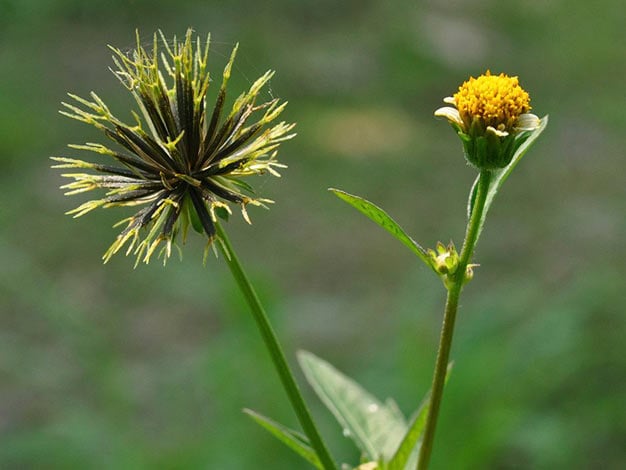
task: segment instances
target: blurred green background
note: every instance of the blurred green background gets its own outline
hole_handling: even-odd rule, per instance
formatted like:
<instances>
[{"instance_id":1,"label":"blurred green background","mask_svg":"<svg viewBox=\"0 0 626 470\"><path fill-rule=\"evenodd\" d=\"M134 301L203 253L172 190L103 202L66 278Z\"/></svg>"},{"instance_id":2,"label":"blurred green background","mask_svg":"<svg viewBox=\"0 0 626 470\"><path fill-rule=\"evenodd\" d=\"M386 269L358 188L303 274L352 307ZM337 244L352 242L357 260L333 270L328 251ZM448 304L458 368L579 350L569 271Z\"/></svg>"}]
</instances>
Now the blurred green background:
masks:
<instances>
[{"instance_id":1,"label":"blurred green background","mask_svg":"<svg viewBox=\"0 0 626 470\"><path fill-rule=\"evenodd\" d=\"M475 259L482 265L464 294L452 355L457 363L445 395L432 469L626 469L625 239L624 80L626 73L623 4L622 0L438 1L407 2L348 1L156 1L0 0L0 357L0 468L143 468L292 469L306 466L239 411L247 406L297 427L247 310L220 259L201 266L202 239L191 237L183 260L132 269L133 260L119 256L103 267L99 258L118 233L111 226L124 210L100 211L75 221L62 214L83 199L62 197L59 172L50 170L49 155L79 156L65 145L102 139L89 128L56 113L69 90L83 96L93 89L123 117L135 103L108 70L112 64L107 44L131 50L136 27L147 42L158 27L171 37L192 25L200 35L214 34L213 70L219 74L235 41L241 43L231 94L237 93L268 68L277 70L270 92L291 102L284 116L298 123L298 137L281 148L281 160L290 165L283 178L256 181L263 194L277 201L271 212L251 208L252 227L234 217L227 228L255 282L291 359L300 347L329 360L382 398L392 395L409 415L430 384L444 298L441 285L404 247L325 190L332 185L368 198L386 209L424 245L463 239L465 200L475 172L462 160L460 144L449 126L431 115L465 78L490 70L520 76L538 115L551 114L550 126L504 187L492 210ZM355 463L358 454L308 387L304 389L338 460Z\"/></svg>"}]
</instances>

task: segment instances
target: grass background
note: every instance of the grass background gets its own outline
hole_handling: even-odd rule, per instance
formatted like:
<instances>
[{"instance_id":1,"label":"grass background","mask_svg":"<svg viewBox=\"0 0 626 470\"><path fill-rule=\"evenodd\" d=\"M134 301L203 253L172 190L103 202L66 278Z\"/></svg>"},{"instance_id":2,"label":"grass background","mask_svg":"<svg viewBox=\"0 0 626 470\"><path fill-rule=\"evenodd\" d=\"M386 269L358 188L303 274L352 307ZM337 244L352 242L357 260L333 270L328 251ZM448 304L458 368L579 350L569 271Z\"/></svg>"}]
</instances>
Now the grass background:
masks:
<instances>
[{"instance_id":1,"label":"grass background","mask_svg":"<svg viewBox=\"0 0 626 470\"><path fill-rule=\"evenodd\" d=\"M136 27L147 42L155 29L181 36L189 25L215 39L212 71L219 73L235 41L242 43L230 92L234 95L270 67L277 70L270 92L290 101L285 117L298 123L299 137L283 146L280 159L289 165L281 180L260 179L256 186L278 203L268 212L251 208L252 227L235 217L226 227L257 286L291 359L298 348L310 350L344 370L380 397L393 396L408 415L429 386L445 294L438 281L388 235L325 191L331 185L368 198L386 209L424 246L463 238L465 200L475 172L462 161L460 144L447 124L431 115L462 81L487 69L519 76L538 115L551 114L550 126L504 187L490 215L475 258L482 265L464 293L452 355L457 362L445 396L432 469L619 469L626 465L626 373L624 297L625 251L624 79L626 67L621 0L379 2L373 1L156 1L0 0L0 341L0 468L139 468L294 469L305 465L239 411L246 406L297 426L244 305L220 260L201 265L202 240L189 240L183 261L132 268L132 259L117 257L104 267L99 258L117 234L110 226L127 213L104 210L74 221L62 214L80 201L61 196L59 172L49 170L49 155L78 155L65 145L100 139L90 128L56 114L66 92L97 92L119 115L128 116L132 101L107 68L112 64L106 44L132 49ZM355 463L358 455L307 387L305 391L338 460Z\"/></svg>"}]
</instances>

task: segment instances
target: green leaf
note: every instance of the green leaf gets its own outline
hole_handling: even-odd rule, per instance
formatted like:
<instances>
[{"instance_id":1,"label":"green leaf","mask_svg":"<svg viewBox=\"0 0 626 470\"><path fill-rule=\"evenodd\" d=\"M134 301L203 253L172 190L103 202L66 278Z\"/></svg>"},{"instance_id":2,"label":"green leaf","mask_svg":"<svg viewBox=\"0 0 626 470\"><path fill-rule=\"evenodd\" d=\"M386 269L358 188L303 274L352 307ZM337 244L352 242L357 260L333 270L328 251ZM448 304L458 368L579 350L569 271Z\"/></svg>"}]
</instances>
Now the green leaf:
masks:
<instances>
[{"instance_id":1,"label":"green leaf","mask_svg":"<svg viewBox=\"0 0 626 470\"><path fill-rule=\"evenodd\" d=\"M329 191L333 192L338 197L354 207L373 221L393 235L397 239L410 249L414 253L425 263L432 268L432 265L425 249L412 239L384 210L365 199L348 193L338 189L330 188Z\"/></svg>"},{"instance_id":2,"label":"green leaf","mask_svg":"<svg viewBox=\"0 0 626 470\"><path fill-rule=\"evenodd\" d=\"M298 356L299 362L309 383L343 428L344 436L351 438L364 454L367 461L377 461L381 456L385 461L391 458L406 432L407 428L406 421L393 402L383 403L366 391L358 384L340 372L328 363L305 351L299 351Z\"/></svg>"},{"instance_id":3,"label":"green leaf","mask_svg":"<svg viewBox=\"0 0 626 470\"><path fill-rule=\"evenodd\" d=\"M541 120L540 125L526 140L516 151L510 163L505 167L493 172L479 228L478 236L480 236L487 213L498 191L504 182L509 176L515 167L519 162L535 141L545 129L548 123L549 118L546 114ZM471 189L468 204L468 220L471 215L476 195L478 176Z\"/></svg>"},{"instance_id":4,"label":"green leaf","mask_svg":"<svg viewBox=\"0 0 626 470\"><path fill-rule=\"evenodd\" d=\"M406 433L392 458L388 463L387 470L397 470L412 469L416 467L417 463L420 445L420 441L425 429L428 412L430 408L430 399L431 391L429 390L411 420L408 431ZM449 378L454 363L450 362L447 369L446 376L446 384Z\"/></svg>"},{"instance_id":5,"label":"green leaf","mask_svg":"<svg viewBox=\"0 0 626 470\"><path fill-rule=\"evenodd\" d=\"M272 420L250 409L245 409L242 411L249 416L256 422L310 463L315 467L322 470L323 466L312 448L310 447L308 439L303 435Z\"/></svg>"},{"instance_id":6,"label":"green leaf","mask_svg":"<svg viewBox=\"0 0 626 470\"><path fill-rule=\"evenodd\" d=\"M420 405L410 424L409 428L396 452L388 463L387 470L403 470L406 468L415 468L420 447L419 442L424 432L429 406L430 394L427 394Z\"/></svg>"}]
</instances>

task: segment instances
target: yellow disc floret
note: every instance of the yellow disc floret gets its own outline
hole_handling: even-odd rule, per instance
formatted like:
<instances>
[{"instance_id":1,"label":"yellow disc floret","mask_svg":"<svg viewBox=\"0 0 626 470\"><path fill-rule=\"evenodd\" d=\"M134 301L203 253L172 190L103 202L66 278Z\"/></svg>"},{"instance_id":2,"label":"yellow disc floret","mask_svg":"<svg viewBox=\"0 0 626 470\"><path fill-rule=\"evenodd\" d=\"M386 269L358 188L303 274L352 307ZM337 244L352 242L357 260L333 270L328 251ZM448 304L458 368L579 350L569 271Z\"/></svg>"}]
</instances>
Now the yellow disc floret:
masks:
<instances>
[{"instance_id":1,"label":"yellow disc floret","mask_svg":"<svg viewBox=\"0 0 626 470\"><path fill-rule=\"evenodd\" d=\"M530 110L530 98L527 92L521 88L517 77L510 77L502 73L496 76L489 71L477 78L472 77L461 85L458 92L454 96L455 104L464 123L468 127L478 119L485 127L490 126L500 131L509 131L515 126L520 115L526 113Z\"/></svg>"}]
</instances>

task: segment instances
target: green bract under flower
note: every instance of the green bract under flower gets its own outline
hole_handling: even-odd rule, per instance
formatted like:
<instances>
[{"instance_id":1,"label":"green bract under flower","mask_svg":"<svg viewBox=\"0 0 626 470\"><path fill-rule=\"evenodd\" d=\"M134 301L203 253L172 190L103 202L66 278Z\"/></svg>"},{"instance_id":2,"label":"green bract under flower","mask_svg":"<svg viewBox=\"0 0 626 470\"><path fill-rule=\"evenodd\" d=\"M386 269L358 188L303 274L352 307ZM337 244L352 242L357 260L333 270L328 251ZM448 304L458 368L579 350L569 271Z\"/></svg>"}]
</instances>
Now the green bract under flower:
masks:
<instances>
[{"instance_id":1,"label":"green bract under flower","mask_svg":"<svg viewBox=\"0 0 626 470\"><path fill-rule=\"evenodd\" d=\"M447 97L443 101L455 107L442 107L435 111L435 116L445 117L455 129L462 140L467 160L479 169L492 169L503 168L509 164L515 152L534 130L539 127L540 121L537 116L528 112L531 108L529 94L519 86L518 77L510 77L504 74L493 75L489 71L477 78L472 77L461 85L458 92L452 97Z\"/></svg>"},{"instance_id":2,"label":"green bract under flower","mask_svg":"<svg viewBox=\"0 0 626 470\"><path fill-rule=\"evenodd\" d=\"M78 217L100 207L142 206L133 216L119 222L127 225L103 256L105 262L126 245L126 255L132 254L147 264L158 247L165 261L171 254L172 245L180 237L184 240L190 225L208 237L207 249L216 237L215 224L220 213L230 213L229 202L240 206L245 220L250 222L245 208L249 204L261 206L272 201L255 196L252 187L242 179L247 176L268 173L278 176L277 168L285 167L276 160L278 144L295 136L291 131L295 125L282 122L270 126L287 105L275 98L257 105L259 92L274 74L268 71L235 100L230 111L224 112L227 86L237 49L236 45L223 72L221 84L213 107L208 106L207 93L212 83L207 69L210 36L203 47L199 38L194 41L189 29L183 41L168 42L162 33L155 34L152 51L148 52L141 45L137 35L137 49L128 55L114 48L115 74L136 100L140 113L133 113L136 122L131 125L116 118L101 99L92 91L90 101L71 94L77 105L62 103L66 109L60 112L69 117L92 125L103 132L118 148L111 148L99 143L88 143L69 147L109 156L120 165L106 165L63 157L55 157L55 168L85 169L91 172L69 173L61 175L74 181L62 186L68 196L101 188L106 191L104 197L88 201L68 213ZM143 228L146 237L139 237Z\"/></svg>"}]
</instances>

